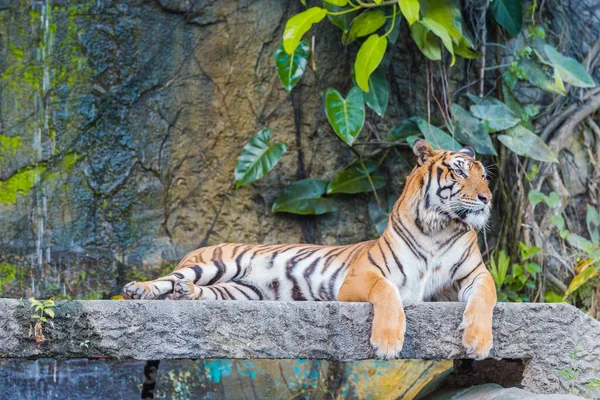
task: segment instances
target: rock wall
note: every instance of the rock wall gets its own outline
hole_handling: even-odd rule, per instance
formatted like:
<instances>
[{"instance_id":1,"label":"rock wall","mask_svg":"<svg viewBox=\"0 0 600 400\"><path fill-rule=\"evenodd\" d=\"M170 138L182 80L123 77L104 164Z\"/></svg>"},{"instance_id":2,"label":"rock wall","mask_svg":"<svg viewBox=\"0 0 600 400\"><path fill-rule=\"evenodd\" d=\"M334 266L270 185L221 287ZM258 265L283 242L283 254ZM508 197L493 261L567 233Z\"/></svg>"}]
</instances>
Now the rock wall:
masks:
<instances>
[{"instance_id":1,"label":"rock wall","mask_svg":"<svg viewBox=\"0 0 600 400\"><path fill-rule=\"evenodd\" d=\"M12 296L49 295L104 297L128 279L152 276L169 267L194 247L226 241L272 243L283 242L353 243L377 235L367 213L369 195L339 196L340 212L312 219L270 213L273 198L289 183L305 177L330 178L353 159L350 151L337 139L326 120L321 96L331 86L345 94L352 85L350 70L358 45L342 46L338 29L326 21L314 30L316 71L309 70L291 95L286 92L276 76L273 55L281 39L285 19L302 9L297 0L224 1L81 1L54 0L44 3L23 1L7 2L0 10L0 73L4 84L0 88L0 180L6 192L0 199L0 260L14 277L4 290ZM385 136L400 118L424 110L425 73L420 66L422 61L404 26L392 63L391 102L384 120L370 113L360 141L370 135ZM259 182L233 191L232 174L241 148L258 129L269 126L276 140L285 140L291 147L275 170ZM383 169L393 183L381 197L398 196L413 160L408 151L389 156ZM83 266L87 276L76 275ZM459 76L461 67L452 70Z\"/></svg>"}]
</instances>

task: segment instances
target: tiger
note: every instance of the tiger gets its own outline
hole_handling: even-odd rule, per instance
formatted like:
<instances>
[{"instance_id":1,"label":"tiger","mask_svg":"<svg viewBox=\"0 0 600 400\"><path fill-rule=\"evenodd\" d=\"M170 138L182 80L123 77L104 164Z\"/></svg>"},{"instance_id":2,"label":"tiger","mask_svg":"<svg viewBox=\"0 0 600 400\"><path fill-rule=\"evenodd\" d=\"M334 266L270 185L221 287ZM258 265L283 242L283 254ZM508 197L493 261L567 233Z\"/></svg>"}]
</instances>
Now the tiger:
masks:
<instances>
[{"instance_id":1,"label":"tiger","mask_svg":"<svg viewBox=\"0 0 600 400\"><path fill-rule=\"evenodd\" d=\"M342 246L328 246L308 244L263 244L253 245L226 243L194 250L183 258L172 273L152 281L128 283L123 289L123 296L128 299L154 299L166 297L173 300L251 300L370 302L374 313L370 341L376 356L382 359L398 358L403 347L406 324L403 302L423 302L450 291L456 301L467 302L459 329L468 358L482 359L488 356L493 344L492 329L492 314L497 300L494 282L484 263L478 244L478 231L486 227L490 215L492 194L489 188L486 170L470 146L457 151L435 150L422 138L412 144L417 164L406 179L405 187L390 213L387 228L378 239Z\"/></svg>"}]
</instances>

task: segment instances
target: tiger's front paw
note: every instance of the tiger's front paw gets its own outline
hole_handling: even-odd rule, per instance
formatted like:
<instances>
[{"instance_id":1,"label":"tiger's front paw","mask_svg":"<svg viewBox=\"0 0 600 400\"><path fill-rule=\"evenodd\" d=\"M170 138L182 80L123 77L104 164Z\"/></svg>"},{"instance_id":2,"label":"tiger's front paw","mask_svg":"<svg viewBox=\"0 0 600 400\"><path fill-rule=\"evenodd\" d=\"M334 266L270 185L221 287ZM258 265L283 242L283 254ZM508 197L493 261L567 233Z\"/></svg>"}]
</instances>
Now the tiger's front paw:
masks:
<instances>
[{"instance_id":1,"label":"tiger's front paw","mask_svg":"<svg viewBox=\"0 0 600 400\"><path fill-rule=\"evenodd\" d=\"M406 324L405 317L403 313L401 317L396 321L387 321L384 323L374 323L370 342L374 349L377 357L381 359L394 359L398 357L403 347Z\"/></svg>"},{"instance_id":2,"label":"tiger's front paw","mask_svg":"<svg viewBox=\"0 0 600 400\"><path fill-rule=\"evenodd\" d=\"M491 318L478 318L471 314L465 312L462 323L459 327L459 330L464 330L462 340L464 346L469 357L479 360L484 359L488 356L493 345L492 324Z\"/></svg>"},{"instance_id":3,"label":"tiger's front paw","mask_svg":"<svg viewBox=\"0 0 600 400\"><path fill-rule=\"evenodd\" d=\"M175 282L174 286L173 291L167 298L170 300L192 300L198 297L197 293L197 289L192 280L186 279L182 279Z\"/></svg>"},{"instance_id":4,"label":"tiger's front paw","mask_svg":"<svg viewBox=\"0 0 600 400\"><path fill-rule=\"evenodd\" d=\"M123 297L127 299L132 299L151 300L155 298L160 294L158 290L155 286L150 283L144 282L131 282L123 287Z\"/></svg>"}]
</instances>

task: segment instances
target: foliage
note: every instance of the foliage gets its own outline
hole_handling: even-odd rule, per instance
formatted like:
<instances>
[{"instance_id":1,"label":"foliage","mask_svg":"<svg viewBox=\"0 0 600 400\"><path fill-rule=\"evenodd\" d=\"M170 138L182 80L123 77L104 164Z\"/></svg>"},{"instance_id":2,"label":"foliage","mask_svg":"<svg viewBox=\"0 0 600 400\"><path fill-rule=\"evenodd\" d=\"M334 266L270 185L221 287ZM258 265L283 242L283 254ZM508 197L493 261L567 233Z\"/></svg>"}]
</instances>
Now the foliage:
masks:
<instances>
[{"instance_id":1,"label":"foliage","mask_svg":"<svg viewBox=\"0 0 600 400\"><path fill-rule=\"evenodd\" d=\"M320 214L338 209L324 194L374 192L385 185L383 177L371 176L371 168L358 168L364 157L354 146L364 126L366 115L364 103L380 117L384 116L389 100L389 86L386 76L390 46L396 40L402 19L407 22L412 38L425 57L436 61L443 60L442 48L451 56L450 65L454 64L456 55L466 58L479 58L471 33L463 22L460 4L450 0L418 0L355 2L344 0L326 0L322 7L310 7L287 20L282 42L274 54L278 75L286 90L291 90L308 69L309 49L308 40L301 39L311 28L327 16L329 21L342 30L341 41L345 46L359 41L352 71L355 85L345 98L334 88L327 89L324 99L327 118L334 132L341 141L351 148L357 159L355 164L347 170L339 171L325 190L321 190L324 183L310 180L289 186L273 205L273 212L283 211L304 214ZM529 27L531 41L515 54L511 63L497 67L505 69L501 85L504 101L490 96L480 97L467 93L466 97L471 101L470 112L458 104L452 104L443 128L437 126L428 118L413 117L391 130L389 138L394 143L406 142L410 145L421 135L435 148L457 150L464 145L469 145L482 155L498 155L494 139L516 154L542 162L558 162L557 157L542 139L531 130L531 119L539 113L539 107L529 104L523 107L515 94L520 82L527 82L551 93L566 94L563 81L582 88L595 86L592 78L578 62L561 54L553 47L545 42L545 29L532 23ZM261 163L263 154L268 153L268 141L262 140L258 151L249 153L244 165L239 161L236 170L236 188L263 177L283 155L283 151L272 151L272 157L265 157L266 165ZM489 11L499 25L512 35L520 33L523 20L522 0L497 0L492 2ZM526 282L517 268L512 277ZM251 171L248 165L262 165ZM257 141L256 136L247 146ZM339 180L346 180L341 186Z\"/></svg>"},{"instance_id":2,"label":"foliage","mask_svg":"<svg viewBox=\"0 0 600 400\"><path fill-rule=\"evenodd\" d=\"M490 258L490 269L497 291L498 301L527 302L531 300L538 287L537 282L542 268L531 259L542 250L541 248L528 246L520 242L520 257L521 263L512 263L510 275L508 271L511 259L504 251L499 251L497 260Z\"/></svg>"},{"instance_id":3,"label":"foliage","mask_svg":"<svg viewBox=\"0 0 600 400\"><path fill-rule=\"evenodd\" d=\"M580 394L580 390L574 386L585 371L580 367L576 365L577 361L583 352L582 350L571 350L568 357L572 360L570 365L569 365L564 368L556 370L557 373L560 374L565 381L570 382L570 393L577 395ZM582 384L589 390L589 394L593 395L594 397L599 394L600 384L600 379L596 377L586 379L588 380ZM592 370L592 372L598 373L600 370ZM586 394L584 397L588 397Z\"/></svg>"},{"instance_id":4,"label":"foliage","mask_svg":"<svg viewBox=\"0 0 600 400\"><path fill-rule=\"evenodd\" d=\"M55 314L54 310L55 304L53 299L45 300L38 300L32 297L28 299L30 303L32 309L34 309L34 312L31 317L34 320L36 320L33 330L37 344L46 341L43 333L43 324L48 322L47 317L54 318Z\"/></svg>"},{"instance_id":5,"label":"foliage","mask_svg":"<svg viewBox=\"0 0 600 400\"><path fill-rule=\"evenodd\" d=\"M280 142L270 145L271 135L270 129L263 129L256 134L244 148L238 159L238 163L235 172L235 177L236 187L242 186L261 178L275 166L287 149L287 144Z\"/></svg>"}]
</instances>

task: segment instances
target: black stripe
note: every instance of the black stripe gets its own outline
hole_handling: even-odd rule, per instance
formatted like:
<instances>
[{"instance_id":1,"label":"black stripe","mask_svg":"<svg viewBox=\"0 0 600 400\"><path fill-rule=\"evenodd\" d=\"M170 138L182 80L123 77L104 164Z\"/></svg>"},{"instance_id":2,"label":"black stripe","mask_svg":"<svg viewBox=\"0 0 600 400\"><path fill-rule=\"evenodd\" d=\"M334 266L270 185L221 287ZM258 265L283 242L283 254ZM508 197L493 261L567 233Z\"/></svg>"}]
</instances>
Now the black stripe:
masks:
<instances>
[{"instance_id":1,"label":"black stripe","mask_svg":"<svg viewBox=\"0 0 600 400\"><path fill-rule=\"evenodd\" d=\"M241 281L236 281L235 283L244 287L248 288L254 292L259 298L259 300L263 300L263 295L261 291L257 288L254 286Z\"/></svg>"},{"instance_id":2,"label":"black stripe","mask_svg":"<svg viewBox=\"0 0 600 400\"><path fill-rule=\"evenodd\" d=\"M369 251L367 254L367 255L369 262L374 266L379 269L383 277L386 277L386 275L383 270L380 266L376 264L371 255Z\"/></svg>"},{"instance_id":3,"label":"black stripe","mask_svg":"<svg viewBox=\"0 0 600 400\"><path fill-rule=\"evenodd\" d=\"M196 265L191 266L189 268L193 270L195 275L194 284L195 284L200 280L202 276L203 270L200 266Z\"/></svg>"},{"instance_id":4,"label":"black stripe","mask_svg":"<svg viewBox=\"0 0 600 400\"><path fill-rule=\"evenodd\" d=\"M184 274L183 274L179 272L176 272L172 274L174 275L174 276L179 279L183 279L185 278Z\"/></svg>"},{"instance_id":5,"label":"black stripe","mask_svg":"<svg viewBox=\"0 0 600 400\"><path fill-rule=\"evenodd\" d=\"M217 269L216 275L206 285L210 286L218 282L222 278L226 271L226 267L223 262L222 257L223 252L221 248L217 247L214 252L213 256L216 257L211 260Z\"/></svg>"},{"instance_id":6,"label":"black stripe","mask_svg":"<svg viewBox=\"0 0 600 400\"><path fill-rule=\"evenodd\" d=\"M454 280L455 275L462 264L467 260L470 255L472 251L473 244L475 243L476 239L477 238L474 238L463 252L463 253L461 257L458 262L454 264L451 268L451 277L450 275L451 280Z\"/></svg>"},{"instance_id":7,"label":"black stripe","mask_svg":"<svg viewBox=\"0 0 600 400\"><path fill-rule=\"evenodd\" d=\"M248 300L252 300L252 299L246 292L241 289L237 283L235 284L237 285L233 286L233 287L245 296Z\"/></svg>"},{"instance_id":8,"label":"black stripe","mask_svg":"<svg viewBox=\"0 0 600 400\"><path fill-rule=\"evenodd\" d=\"M303 274L308 286L310 295L312 300L319 300L315 294L313 292L311 283L310 279L315 270L317 265L322 258L323 257L319 257L313 261L309 267L305 270L304 274Z\"/></svg>"},{"instance_id":9,"label":"black stripe","mask_svg":"<svg viewBox=\"0 0 600 400\"><path fill-rule=\"evenodd\" d=\"M406 282L406 275L404 271L403 272L403 267L399 259L396 254L392 248L390 243L385 236L383 237L392 255L397 266L402 274L404 278L404 280L402 284L402 287Z\"/></svg>"},{"instance_id":10,"label":"black stripe","mask_svg":"<svg viewBox=\"0 0 600 400\"><path fill-rule=\"evenodd\" d=\"M234 296L229 291L226 286L227 285L224 285L220 287L227 293L227 294L229 298L229 299L234 300L235 300Z\"/></svg>"}]
</instances>

